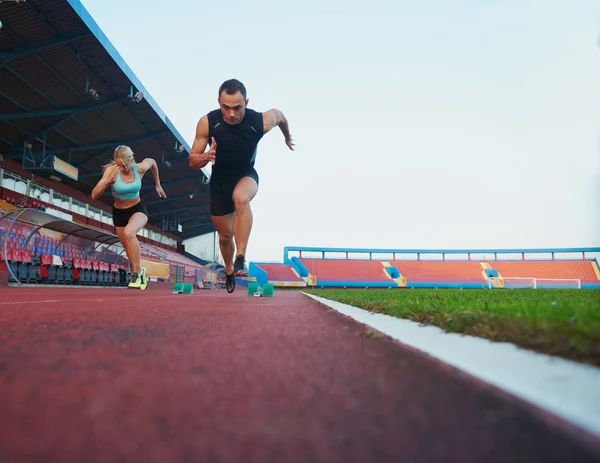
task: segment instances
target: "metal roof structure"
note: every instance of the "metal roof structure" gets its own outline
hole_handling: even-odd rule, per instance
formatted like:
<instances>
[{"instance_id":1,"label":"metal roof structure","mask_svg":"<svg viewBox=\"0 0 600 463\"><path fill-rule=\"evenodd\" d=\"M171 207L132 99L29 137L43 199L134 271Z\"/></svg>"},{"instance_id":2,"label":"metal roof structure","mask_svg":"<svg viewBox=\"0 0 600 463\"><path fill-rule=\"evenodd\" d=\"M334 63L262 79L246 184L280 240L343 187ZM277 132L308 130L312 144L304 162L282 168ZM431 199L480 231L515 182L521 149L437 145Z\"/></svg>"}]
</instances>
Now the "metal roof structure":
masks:
<instances>
[{"instance_id":1,"label":"metal roof structure","mask_svg":"<svg viewBox=\"0 0 600 463\"><path fill-rule=\"evenodd\" d=\"M0 0L0 152L8 159L22 161L24 168L44 177L59 176L64 183L89 195L101 176L103 164L109 161L116 146L123 144L132 147L138 161L145 157L153 157L159 166L161 182L167 194L167 199L158 198L150 174L145 176L141 196L150 213L149 222L184 239L215 231L211 220L207 170L198 171L189 167L188 158L190 147L146 90L83 6L79 0ZM77 180L57 173L53 166L54 156L78 169ZM112 206L111 195L105 194L101 200ZM176 231L179 223L183 232Z\"/></svg>"},{"instance_id":2,"label":"metal roof structure","mask_svg":"<svg viewBox=\"0 0 600 463\"><path fill-rule=\"evenodd\" d=\"M8 233L16 222L25 223L35 227L28 236L28 240L34 236L38 229L44 229L61 233L65 235L61 242L71 236L89 240L87 244L92 243L111 245L120 243L119 239L116 235L103 230L98 230L70 221L59 219L52 215L35 209L25 208L23 209L17 209L1 216L0 218L8 219L12 219L7 229ZM4 240L4 256L6 261L7 240Z\"/></svg>"}]
</instances>

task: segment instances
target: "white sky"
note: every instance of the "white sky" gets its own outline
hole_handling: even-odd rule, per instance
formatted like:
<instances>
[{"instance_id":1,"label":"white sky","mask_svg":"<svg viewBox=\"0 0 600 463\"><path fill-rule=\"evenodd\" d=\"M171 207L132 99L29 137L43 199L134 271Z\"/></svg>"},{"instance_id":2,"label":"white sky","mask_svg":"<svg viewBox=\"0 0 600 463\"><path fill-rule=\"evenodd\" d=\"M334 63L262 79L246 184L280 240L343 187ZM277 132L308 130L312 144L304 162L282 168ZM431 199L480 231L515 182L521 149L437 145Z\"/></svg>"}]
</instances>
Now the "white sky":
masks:
<instances>
[{"instance_id":1,"label":"white sky","mask_svg":"<svg viewBox=\"0 0 600 463\"><path fill-rule=\"evenodd\" d=\"M238 78L247 86L251 108L260 111L277 107L287 115L297 151L289 151L278 128L266 135L259 146L256 167L260 177L260 191L253 202L254 224L246 259L280 261L285 245L390 248L495 248L600 246L600 3L596 0L508 0L368 1L333 0L274 3L262 0L221 2L134 0L81 0L87 9L148 91L191 146L198 118L216 107L217 89L226 78Z\"/></svg>"}]
</instances>

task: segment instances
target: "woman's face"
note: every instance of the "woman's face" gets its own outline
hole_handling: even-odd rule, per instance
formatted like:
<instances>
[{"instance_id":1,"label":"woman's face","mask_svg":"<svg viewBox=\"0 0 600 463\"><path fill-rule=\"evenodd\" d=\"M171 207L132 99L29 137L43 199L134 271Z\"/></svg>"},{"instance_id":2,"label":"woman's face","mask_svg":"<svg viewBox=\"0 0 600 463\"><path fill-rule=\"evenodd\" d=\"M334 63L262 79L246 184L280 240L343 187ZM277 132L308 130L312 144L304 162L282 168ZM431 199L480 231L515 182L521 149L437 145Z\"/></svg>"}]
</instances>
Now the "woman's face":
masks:
<instances>
[{"instance_id":1,"label":"woman's face","mask_svg":"<svg viewBox=\"0 0 600 463\"><path fill-rule=\"evenodd\" d=\"M131 165L133 160L133 158L115 158L115 161L118 166L122 168L122 169L125 173L129 173L132 169Z\"/></svg>"}]
</instances>

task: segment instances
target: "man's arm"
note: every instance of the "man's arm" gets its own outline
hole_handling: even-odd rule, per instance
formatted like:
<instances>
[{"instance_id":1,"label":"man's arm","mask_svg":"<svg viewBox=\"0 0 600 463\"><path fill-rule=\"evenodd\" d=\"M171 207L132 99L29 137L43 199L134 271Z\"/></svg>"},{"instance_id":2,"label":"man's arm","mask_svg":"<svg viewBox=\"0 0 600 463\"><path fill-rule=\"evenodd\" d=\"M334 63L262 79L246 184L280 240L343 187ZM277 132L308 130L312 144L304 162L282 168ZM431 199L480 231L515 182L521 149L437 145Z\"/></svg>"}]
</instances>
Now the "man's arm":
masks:
<instances>
[{"instance_id":1,"label":"man's arm","mask_svg":"<svg viewBox=\"0 0 600 463\"><path fill-rule=\"evenodd\" d=\"M197 124L195 138L188 157L190 167L197 169L199 169L205 166L210 162L214 164L216 148L216 144L213 137L211 148L206 152L204 151L208 143L209 134L208 119L207 115L203 115Z\"/></svg>"},{"instance_id":2,"label":"man's arm","mask_svg":"<svg viewBox=\"0 0 600 463\"><path fill-rule=\"evenodd\" d=\"M287 145L292 151L294 144L291 135L289 131L289 127L288 122L284 114L279 110L274 108L263 113L263 133L265 134L273 128L278 126L283 134Z\"/></svg>"}]
</instances>

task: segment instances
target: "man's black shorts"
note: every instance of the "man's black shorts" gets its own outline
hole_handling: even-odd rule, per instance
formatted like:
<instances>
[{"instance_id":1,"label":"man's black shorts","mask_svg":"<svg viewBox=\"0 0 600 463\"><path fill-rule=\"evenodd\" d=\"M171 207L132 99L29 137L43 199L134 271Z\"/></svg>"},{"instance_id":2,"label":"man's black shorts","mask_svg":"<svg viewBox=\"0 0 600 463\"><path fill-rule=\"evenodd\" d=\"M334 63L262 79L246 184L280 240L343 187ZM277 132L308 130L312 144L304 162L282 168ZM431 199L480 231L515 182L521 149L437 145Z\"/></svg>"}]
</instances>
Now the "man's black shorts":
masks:
<instances>
[{"instance_id":1,"label":"man's black shorts","mask_svg":"<svg viewBox=\"0 0 600 463\"><path fill-rule=\"evenodd\" d=\"M135 213L140 212L148 217L148 213L146 208L144 204L140 201L135 205L125 209L120 209L113 207L113 223L115 227L127 227L129 220Z\"/></svg>"},{"instance_id":2,"label":"man's black shorts","mask_svg":"<svg viewBox=\"0 0 600 463\"><path fill-rule=\"evenodd\" d=\"M224 180L211 178L210 184L211 200L211 214L214 216L223 216L234 212L235 208L234 203L232 198L233 192L238 182L244 177L250 177L254 179L258 186L259 180L259 176L255 169L253 169L244 174L231 179Z\"/></svg>"}]
</instances>

